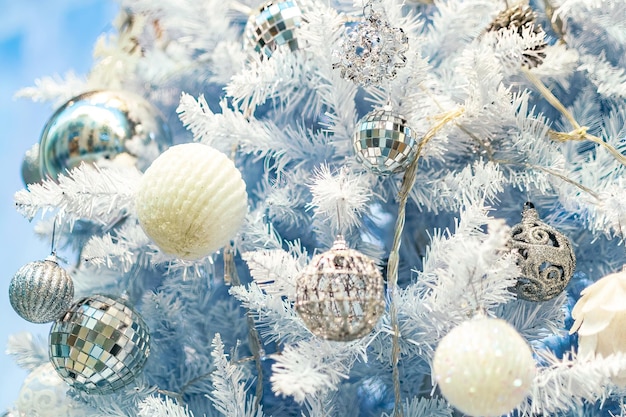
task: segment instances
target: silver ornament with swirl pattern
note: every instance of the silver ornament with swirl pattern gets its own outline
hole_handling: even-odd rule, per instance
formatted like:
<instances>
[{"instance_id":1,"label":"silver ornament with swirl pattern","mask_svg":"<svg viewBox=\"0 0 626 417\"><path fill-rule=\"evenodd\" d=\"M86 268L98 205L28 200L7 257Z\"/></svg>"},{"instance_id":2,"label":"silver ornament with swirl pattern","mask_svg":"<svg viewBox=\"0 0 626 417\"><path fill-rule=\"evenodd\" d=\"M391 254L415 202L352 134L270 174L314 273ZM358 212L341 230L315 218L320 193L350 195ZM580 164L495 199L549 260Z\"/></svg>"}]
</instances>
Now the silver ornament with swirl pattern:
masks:
<instances>
[{"instance_id":1,"label":"silver ornament with swirl pattern","mask_svg":"<svg viewBox=\"0 0 626 417\"><path fill-rule=\"evenodd\" d=\"M69 275L58 263L56 255L51 255L43 261L31 262L21 267L14 276L9 286L9 300L16 313L29 322L38 323L52 322L64 313L72 301L74 293L73 281Z\"/></svg>"},{"instance_id":2,"label":"silver ornament with swirl pattern","mask_svg":"<svg viewBox=\"0 0 626 417\"><path fill-rule=\"evenodd\" d=\"M515 251L522 274L513 290L522 299L536 302L549 300L560 294L565 288L573 275L576 264L575 256L571 243L567 237L552 227L541 221L537 212L532 203L526 203L523 210L521 223L514 226L511 231L512 236L511 246Z\"/></svg>"},{"instance_id":3,"label":"silver ornament with swirl pattern","mask_svg":"<svg viewBox=\"0 0 626 417\"><path fill-rule=\"evenodd\" d=\"M312 333L325 339L337 341L350 341L367 335L374 327L384 311L385 305L383 295L384 284L382 276L376 264L361 252L348 248L342 237L338 237L330 250L314 256L310 263L297 278L295 307L298 314Z\"/></svg>"},{"instance_id":4,"label":"silver ornament with swirl pattern","mask_svg":"<svg viewBox=\"0 0 626 417\"><path fill-rule=\"evenodd\" d=\"M121 300L102 295L81 298L69 308L65 315L54 323L50 331L49 340L49 357L58 374L72 387L91 394L107 394L118 390L131 383L142 371L150 351L149 345L150 337L147 326L140 315Z\"/></svg>"}]
</instances>

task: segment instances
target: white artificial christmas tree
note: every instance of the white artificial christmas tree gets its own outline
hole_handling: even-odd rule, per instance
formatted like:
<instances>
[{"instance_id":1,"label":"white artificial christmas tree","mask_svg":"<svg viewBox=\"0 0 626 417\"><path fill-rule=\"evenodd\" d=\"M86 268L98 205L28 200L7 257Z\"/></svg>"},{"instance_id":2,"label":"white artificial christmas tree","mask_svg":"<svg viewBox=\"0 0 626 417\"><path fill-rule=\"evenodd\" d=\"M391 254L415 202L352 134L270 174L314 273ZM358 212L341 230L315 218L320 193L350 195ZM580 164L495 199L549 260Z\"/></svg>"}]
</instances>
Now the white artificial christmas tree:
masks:
<instances>
[{"instance_id":1,"label":"white artificial christmas tree","mask_svg":"<svg viewBox=\"0 0 626 417\"><path fill-rule=\"evenodd\" d=\"M154 146L140 146L131 136L115 155L27 186L15 194L16 207L44 235L55 233L54 244L67 255L77 299L103 294L123 300L142 316L149 330L149 359L133 380L109 395L81 391L80 381L68 388L47 373L49 343L55 346L55 361L65 354L87 372L112 355L121 362L137 352L134 335L122 338L127 326L121 313L110 326L99 321L109 306L84 307L95 315L83 323L82 357L73 358L71 328L51 342L25 336L11 338L7 352L32 373L9 415L24 417L44 408L31 401L48 401L50 416L207 416L252 417L460 416L437 387L446 376L464 378L462 366L439 378L431 369L438 344L450 331L478 314L506 320L531 348L535 364L534 378L511 412L520 416L624 416L623 391L610 378L626 368L623 355L578 357L576 336L570 336L571 310L582 289L626 263L624 244L626 221L626 1L559 0L517 5L495 0L371 1L364 3L285 0L263 5L247 0L121 0L115 33L103 35L94 47L95 64L87 77L45 78L18 94L58 106L79 95L94 90L125 90L145 97L169 120L174 144L198 142L215 148L225 169L197 169L196 158L168 163L161 178L150 178L152 188L162 182L168 193L146 192L135 159L155 160ZM297 281L314 255L328 251L340 235L350 247L377 264L385 280L384 313L373 315L370 333L350 341L330 341L315 336L296 312ZM511 233L527 200L532 200L543 221L571 239L576 271L561 295L537 303L516 298L518 282L559 279L564 255L552 255L556 240L547 228L526 222L528 244L540 250L511 249ZM344 293L307 287L325 309L323 319L343 321L363 316L359 283L364 271L344 272L350 266L343 255L334 255L314 277L335 284L354 278ZM200 230L200 223L228 243L213 253L176 258L176 251L162 250L170 230L177 230L176 239ZM541 256L542 276L521 277L520 256ZM143 209L153 202L165 211L143 231L137 197ZM488 372L499 372L510 359L494 350ZM94 149L73 142L70 135L66 151L88 156ZM247 197L247 215L244 203L222 204L231 191ZM232 185L240 171L246 191ZM48 387L49 395L31 395L38 386ZM377 123L361 119L379 109ZM394 164L401 152L411 163ZM474 395L471 385L456 399ZM56 323L73 320L69 312ZM181 203L160 206L161 199ZM124 113L133 121L133 106Z\"/></svg>"}]
</instances>

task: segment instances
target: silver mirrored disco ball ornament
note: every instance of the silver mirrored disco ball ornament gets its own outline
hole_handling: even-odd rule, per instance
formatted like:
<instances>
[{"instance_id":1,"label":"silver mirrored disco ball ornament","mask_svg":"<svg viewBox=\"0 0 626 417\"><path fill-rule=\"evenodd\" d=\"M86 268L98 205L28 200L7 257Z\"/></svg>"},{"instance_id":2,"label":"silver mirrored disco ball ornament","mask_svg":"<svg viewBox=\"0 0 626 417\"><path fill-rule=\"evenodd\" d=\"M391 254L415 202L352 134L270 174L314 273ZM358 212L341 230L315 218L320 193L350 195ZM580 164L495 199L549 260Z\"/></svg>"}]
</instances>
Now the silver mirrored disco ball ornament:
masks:
<instances>
[{"instance_id":1,"label":"silver mirrored disco ball ornament","mask_svg":"<svg viewBox=\"0 0 626 417\"><path fill-rule=\"evenodd\" d=\"M140 315L121 300L102 295L81 298L69 308L65 315L54 323L50 331L49 340L49 354L51 362L60 376L73 388L92 394L107 394L118 390L131 383L142 371L150 351L149 346L150 336L147 326Z\"/></svg>"},{"instance_id":2,"label":"silver mirrored disco ball ornament","mask_svg":"<svg viewBox=\"0 0 626 417\"><path fill-rule=\"evenodd\" d=\"M357 124L357 128L353 138L353 144L357 160L374 173L384 175L400 172L406 169L416 156L418 142L414 130L408 126L405 118L401 115L393 113L387 106L386 108L374 110L364 116Z\"/></svg>"},{"instance_id":3,"label":"silver mirrored disco ball ornament","mask_svg":"<svg viewBox=\"0 0 626 417\"><path fill-rule=\"evenodd\" d=\"M271 0L265 3L250 16L247 22L245 32L245 46L249 46L257 52L269 58L277 47L285 44L292 51L299 50L299 45L296 36L296 29L302 24L302 12L296 2L292 0L277 1Z\"/></svg>"},{"instance_id":4,"label":"silver mirrored disco ball ornament","mask_svg":"<svg viewBox=\"0 0 626 417\"><path fill-rule=\"evenodd\" d=\"M546 301L555 297L565 289L575 270L576 262L575 255L570 240L560 232L540 220L537 212L532 203L528 202L524 206L521 223L514 226L511 231L511 245L517 257L517 263L521 268L522 274L513 290L522 299L530 301Z\"/></svg>"},{"instance_id":5,"label":"silver mirrored disco ball ornament","mask_svg":"<svg viewBox=\"0 0 626 417\"><path fill-rule=\"evenodd\" d=\"M16 313L29 322L38 323L52 322L60 317L65 312L72 301L74 294L74 286L71 277L59 264L55 255L51 255L43 261L31 262L21 267L14 276L9 286L9 300Z\"/></svg>"},{"instance_id":6,"label":"silver mirrored disco ball ornament","mask_svg":"<svg viewBox=\"0 0 626 417\"><path fill-rule=\"evenodd\" d=\"M145 99L133 93L116 91L93 91L78 96L70 100L58 109L49 120L42 133L39 150L40 158L39 162L42 176L54 179L66 171L79 166L81 162L99 162L115 159L118 155L127 154L136 159L136 167L144 171L156 157L172 143L170 131L159 111Z\"/></svg>"},{"instance_id":7,"label":"silver mirrored disco ball ornament","mask_svg":"<svg viewBox=\"0 0 626 417\"><path fill-rule=\"evenodd\" d=\"M358 251L348 248L342 237L338 237L331 249L313 257L310 263L297 278L296 289L296 311L312 333L321 338L337 341L350 341L367 335L374 327L385 310L383 277L374 261Z\"/></svg>"},{"instance_id":8,"label":"silver mirrored disco ball ornament","mask_svg":"<svg viewBox=\"0 0 626 417\"><path fill-rule=\"evenodd\" d=\"M39 143L35 143L30 149L26 151L23 159L21 167L21 171L22 179L25 185L31 184L40 182L42 180L39 159Z\"/></svg>"}]
</instances>

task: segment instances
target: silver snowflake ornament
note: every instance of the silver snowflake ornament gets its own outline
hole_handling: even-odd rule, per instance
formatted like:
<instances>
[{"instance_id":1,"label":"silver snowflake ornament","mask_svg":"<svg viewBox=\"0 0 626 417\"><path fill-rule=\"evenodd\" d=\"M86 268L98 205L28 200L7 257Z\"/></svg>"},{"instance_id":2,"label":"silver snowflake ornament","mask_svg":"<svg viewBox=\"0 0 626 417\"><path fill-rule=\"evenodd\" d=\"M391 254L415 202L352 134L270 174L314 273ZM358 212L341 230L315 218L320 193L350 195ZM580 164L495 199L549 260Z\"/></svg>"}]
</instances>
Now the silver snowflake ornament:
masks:
<instances>
[{"instance_id":1,"label":"silver snowflake ornament","mask_svg":"<svg viewBox=\"0 0 626 417\"><path fill-rule=\"evenodd\" d=\"M339 57L340 61L333 64L333 69L340 69L342 78L350 80L360 86L380 85L383 79L394 79L397 75L397 69L406 66L406 58L404 54L408 49L408 38L402 28L392 27L383 14L374 10L371 1L365 6L365 20L352 29L348 29L346 35L338 50L334 51L334 55Z\"/></svg>"}]
</instances>

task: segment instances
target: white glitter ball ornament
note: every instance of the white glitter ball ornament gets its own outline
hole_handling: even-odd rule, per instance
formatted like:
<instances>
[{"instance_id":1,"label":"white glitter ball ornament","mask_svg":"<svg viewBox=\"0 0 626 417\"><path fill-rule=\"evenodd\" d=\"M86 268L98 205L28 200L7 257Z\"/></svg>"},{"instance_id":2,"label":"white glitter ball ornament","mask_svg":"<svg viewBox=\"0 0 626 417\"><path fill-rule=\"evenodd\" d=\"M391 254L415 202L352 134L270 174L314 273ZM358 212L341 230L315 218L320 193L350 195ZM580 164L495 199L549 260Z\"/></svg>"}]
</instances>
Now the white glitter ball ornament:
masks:
<instances>
[{"instance_id":1,"label":"white glitter ball ornament","mask_svg":"<svg viewBox=\"0 0 626 417\"><path fill-rule=\"evenodd\" d=\"M231 160L224 154L210 146L198 143L188 143L171 147L157 158L146 171L140 183L135 202L138 219L144 231L159 247L162 251L182 259L194 260L208 255L220 248L233 238L243 223L247 212L247 195L244 182L239 171Z\"/></svg>"},{"instance_id":2,"label":"white glitter ball ornament","mask_svg":"<svg viewBox=\"0 0 626 417\"><path fill-rule=\"evenodd\" d=\"M597 356L605 358L613 354L626 353L626 303L626 268L620 272L609 274L583 290L579 299L572 310L572 316L575 321L569 333L578 332L578 356L585 359L592 359ZM612 376L612 381L617 385L626 386L626 372L622 371Z\"/></svg>"},{"instance_id":3,"label":"white glitter ball ornament","mask_svg":"<svg viewBox=\"0 0 626 417\"><path fill-rule=\"evenodd\" d=\"M440 342L435 352L433 363L433 373L443 395L452 405L462 412L470 416L497 417L510 412L524 400L528 393L535 374L535 365L529 345L512 326L503 320L479 316L461 324L449 332Z\"/></svg>"},{"instance_id":4,"label":"white glitter ball ornament","mask_svg":"<svg viewBox=\"0 0 626 417\"><path fill-rule=\"evenodd\" d=\"M70 275L58 264L56 255L51 255L44 260L31 262L21 267L14 276L9 286L9 300L16 313L29 322L38 323L52 322L64 314L71 303L74 295L74 285Z\"/></svg>"}]
</instances>

